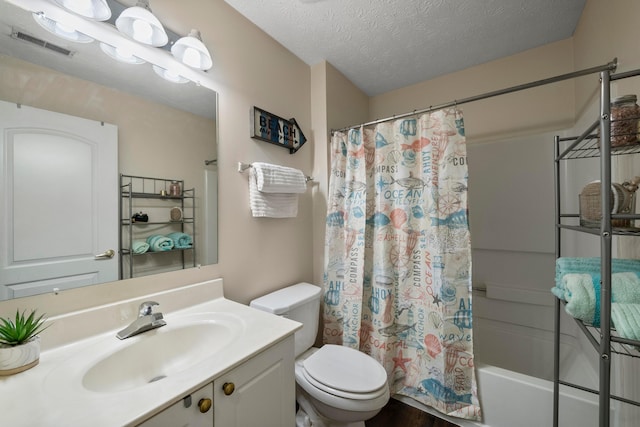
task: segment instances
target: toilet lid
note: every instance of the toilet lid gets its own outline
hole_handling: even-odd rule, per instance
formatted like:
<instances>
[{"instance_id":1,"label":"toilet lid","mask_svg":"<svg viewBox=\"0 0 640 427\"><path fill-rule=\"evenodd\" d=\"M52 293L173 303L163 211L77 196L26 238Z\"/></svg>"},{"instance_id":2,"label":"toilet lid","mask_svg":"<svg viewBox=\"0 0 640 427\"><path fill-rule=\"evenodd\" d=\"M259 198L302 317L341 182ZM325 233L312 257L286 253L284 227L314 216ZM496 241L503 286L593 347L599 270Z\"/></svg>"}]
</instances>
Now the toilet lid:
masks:
<instances>
[{"instance_id":1,"label":"toilet lid","mask_svg":"<svg viewBox=\"0 0 640 427\"><path fill-rule=\"evenodd\" d=\"M303 362L306 373L312 378L318 382L334 389L352 393L371 393L386 385L387 378L386 371L374 358L351 348L327 344L322 347Z\"/></svg>"}]
</instances>

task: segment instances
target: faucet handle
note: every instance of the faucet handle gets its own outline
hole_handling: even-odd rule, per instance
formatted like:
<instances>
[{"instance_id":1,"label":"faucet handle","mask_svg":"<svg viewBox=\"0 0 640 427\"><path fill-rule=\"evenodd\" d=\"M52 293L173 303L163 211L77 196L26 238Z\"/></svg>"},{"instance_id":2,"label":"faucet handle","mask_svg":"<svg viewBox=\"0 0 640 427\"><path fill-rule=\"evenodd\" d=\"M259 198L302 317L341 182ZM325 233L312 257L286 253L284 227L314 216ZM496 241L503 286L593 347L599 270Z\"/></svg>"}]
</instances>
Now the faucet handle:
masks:
<instances>
[{"instance_id":1,"label":"faucet handle","mask_svg":"<svg viewBox=\"0 0 640 427\"><path fill-rule=\"evenodd\" d=\"M139 316L144 316L151 315L153 312L153 307L159 305L159 303L154 301L146 301L142 303L141 303L139 307Z\"/></svg>"}]
</instances>

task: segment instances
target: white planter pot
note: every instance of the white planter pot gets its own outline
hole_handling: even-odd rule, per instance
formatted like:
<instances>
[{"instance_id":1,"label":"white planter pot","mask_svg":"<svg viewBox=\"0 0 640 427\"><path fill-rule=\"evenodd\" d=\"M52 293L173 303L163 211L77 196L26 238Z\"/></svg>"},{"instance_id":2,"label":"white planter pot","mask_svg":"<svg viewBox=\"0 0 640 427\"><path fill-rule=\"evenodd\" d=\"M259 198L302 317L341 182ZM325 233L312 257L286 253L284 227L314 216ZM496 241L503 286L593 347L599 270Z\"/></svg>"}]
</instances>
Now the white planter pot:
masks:
<instances>
[{"instance_id":1,"label":"white planter pot","mask_svg":"<svg viewBox=\"0 0 640 427\"><path fill-rule=\"evenodd\" d=\"M0 375L6 376L27 370L37 365L39 361L40 349L40 339L38 335L24 344L12 347L8 346L0 346Z\"/></svg>"}]
</instances>

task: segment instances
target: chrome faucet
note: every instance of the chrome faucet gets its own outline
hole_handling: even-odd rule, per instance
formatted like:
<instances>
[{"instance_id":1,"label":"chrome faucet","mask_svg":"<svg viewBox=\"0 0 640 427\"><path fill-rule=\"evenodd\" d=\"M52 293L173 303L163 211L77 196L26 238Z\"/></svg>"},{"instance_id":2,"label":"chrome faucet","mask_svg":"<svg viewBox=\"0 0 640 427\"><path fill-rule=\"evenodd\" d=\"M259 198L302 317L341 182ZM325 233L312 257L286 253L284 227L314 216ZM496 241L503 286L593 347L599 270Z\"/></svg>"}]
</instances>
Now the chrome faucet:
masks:
<instances>
[{"instance_id":1,"label":"chrome faucet","mask_svg":"<svg viewBox=\"0 0 640 427\"><path fill-rule=\"evenodd\" d=\"M167 324L163 319L163 313L153 313L153 307L160 304L154 301L146 301L139 305L139 314L138 318L125 328L117 333L117 338L124 339L134 336L152 329L156 329Z\"/></svg>"}]
</instances>

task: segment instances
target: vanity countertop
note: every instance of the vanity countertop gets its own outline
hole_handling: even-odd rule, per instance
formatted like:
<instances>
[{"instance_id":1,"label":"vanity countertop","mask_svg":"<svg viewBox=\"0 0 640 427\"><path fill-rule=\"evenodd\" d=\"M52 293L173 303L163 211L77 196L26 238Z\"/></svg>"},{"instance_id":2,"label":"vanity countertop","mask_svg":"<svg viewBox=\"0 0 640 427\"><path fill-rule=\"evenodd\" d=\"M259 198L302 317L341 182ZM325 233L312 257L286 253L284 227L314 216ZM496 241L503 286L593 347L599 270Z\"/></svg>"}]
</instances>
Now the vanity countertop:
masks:
<instances>
[{"instance_id":1,"label":"vanity countertop","mask_svg":"<svg viewBox=\"0 0 640 427\"><path fill-rule=\"evenodd\" d=\"M220 296L209 301L168 313L163 311L167 325L124 340L116 338L117 329L91 336L42 352L37 366L29 370L12 376L0 377L0 424L9 426L94 427L133 426L143 421L178 400L208 383L226 371L242 363L277 342L293 334L302 325L293 321L256 310ZM242 326L240 336L226 344L223 349L164 379L121 391L100 392L88 390L82 383L83 375L106 354L161 333L173 323L182 322L201 313L220 313L238 320Z\"/></svg>"}]
</instances>

